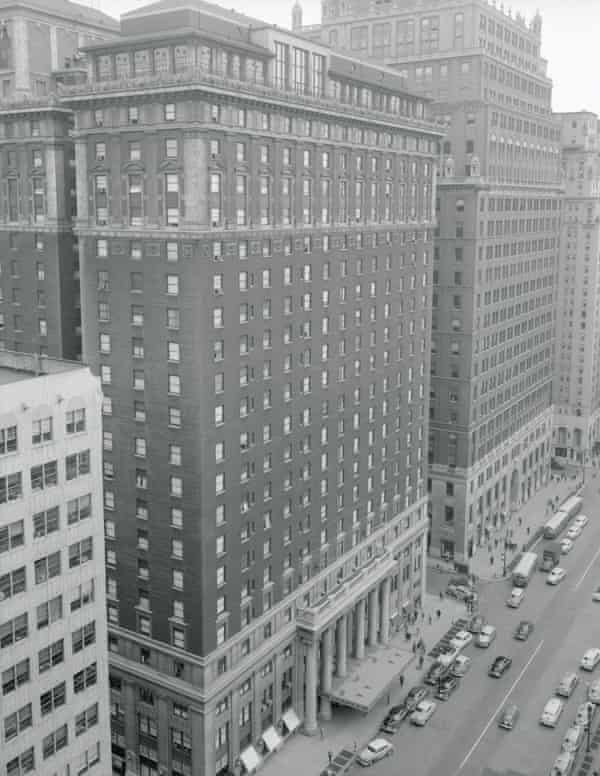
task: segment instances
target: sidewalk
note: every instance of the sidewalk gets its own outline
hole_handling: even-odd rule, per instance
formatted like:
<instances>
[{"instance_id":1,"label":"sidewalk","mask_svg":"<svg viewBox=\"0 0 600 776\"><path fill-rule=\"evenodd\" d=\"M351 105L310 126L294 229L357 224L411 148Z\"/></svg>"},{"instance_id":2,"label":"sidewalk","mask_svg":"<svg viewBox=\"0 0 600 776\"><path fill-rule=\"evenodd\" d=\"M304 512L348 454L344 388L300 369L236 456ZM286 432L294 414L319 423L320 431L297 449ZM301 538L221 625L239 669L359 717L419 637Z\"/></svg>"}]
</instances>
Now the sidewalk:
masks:
<instances>
[{"instance_id":1,"label":"sidewalk","mask_svg":"<svg viewBox=\"0 0 600 776\"><path fill-rule=\"evenodd\" d=\"M570 473L565 479L551 479L547 485L536 492L527 502L520 504L516 510L507 516L506 521L495 529L489 524L489 540L485 541L481 547L476 547L470 563L472 573L482 580L492 581L503 579L503 561L501 556L504 551L504 542L507 537L510 543L516 545L516 550L507 550L506 562L507 566L522 549L523 545L535 534L556 510L548 507L549 501L558 498L559 505L571 495L576 492L581 484L581 477L578 473L575 480ZM493 564L489 561L493 557Z\"/></svg>"},{"instance_id":2,"label":"sidewalk","mask_svg":"<svg viewBox=\"0 0 600 776\"><path fill-rule=\"evenodd\" d=\"M392 636L391 641L400 649L406 650L408 663L403 673L404 683L402 688L397 680L391 683L388 699L385 695L366 716L348 708L334 706L332 720L325 722L320 722L322 733L314 737L307 737L299 733L290 739L279 752L274 753L259 770L259 776L318 776L328 763L328 751L334 756L344 748L353 751L355 743L358 751L377 733L379 726L389 707L399 702L421 678L433 662L431 658L426 657L422 670L418 669L417 658L413 655L410 642L406 642L404 630ZM426 594L424 598L423 611L425 615L411 630L420 629L420 637L424 640L427 654L445 634L452 625L453 620L466 617L464 605L447 599L442 602L438 596ZM442 612L440 620L435 616L438 609ZM429 626L429 615L433 623Z\"/></svg>"}]
</instances>

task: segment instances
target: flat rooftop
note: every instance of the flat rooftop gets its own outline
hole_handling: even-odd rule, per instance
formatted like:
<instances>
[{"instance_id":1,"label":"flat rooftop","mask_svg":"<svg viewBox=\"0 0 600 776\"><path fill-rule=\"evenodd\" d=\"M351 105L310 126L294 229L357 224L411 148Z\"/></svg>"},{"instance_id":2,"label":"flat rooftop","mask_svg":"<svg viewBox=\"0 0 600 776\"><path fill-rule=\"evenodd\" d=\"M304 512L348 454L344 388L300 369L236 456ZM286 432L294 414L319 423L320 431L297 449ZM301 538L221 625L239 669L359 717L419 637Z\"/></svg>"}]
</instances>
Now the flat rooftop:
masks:
<instances>
[{"instance_id":1,"label":"flat rooftop","mask_svg":"<svg viewBox=\"0 0 600 776\"><path fill-rule=\"evenodd\" d=\"M9 351L0 351L0 386L18 382L45 375L62 373L87 368L80 362L63 360L35 354L21 353Z\"/></svg>"}]
</instances>

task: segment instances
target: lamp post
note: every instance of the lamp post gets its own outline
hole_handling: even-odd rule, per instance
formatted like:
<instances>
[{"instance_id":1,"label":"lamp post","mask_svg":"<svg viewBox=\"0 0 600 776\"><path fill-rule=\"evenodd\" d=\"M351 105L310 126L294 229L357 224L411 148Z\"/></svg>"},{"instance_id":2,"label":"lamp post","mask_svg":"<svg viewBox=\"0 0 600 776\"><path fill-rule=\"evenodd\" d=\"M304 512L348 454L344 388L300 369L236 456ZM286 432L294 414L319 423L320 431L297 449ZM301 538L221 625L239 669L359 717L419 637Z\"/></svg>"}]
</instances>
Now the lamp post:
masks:
<instances>
[{"instance_id":1,"label":"lamp post","mask_svg":"<svg viewBox=\"0 0 600 776\"><path fill-rule=\"evenodd\" d=\"M593 705L590 701L587 704L587 740L586 751L590 753L591 747L591 730L593 710Z\"/></svg>"}]
</instances>

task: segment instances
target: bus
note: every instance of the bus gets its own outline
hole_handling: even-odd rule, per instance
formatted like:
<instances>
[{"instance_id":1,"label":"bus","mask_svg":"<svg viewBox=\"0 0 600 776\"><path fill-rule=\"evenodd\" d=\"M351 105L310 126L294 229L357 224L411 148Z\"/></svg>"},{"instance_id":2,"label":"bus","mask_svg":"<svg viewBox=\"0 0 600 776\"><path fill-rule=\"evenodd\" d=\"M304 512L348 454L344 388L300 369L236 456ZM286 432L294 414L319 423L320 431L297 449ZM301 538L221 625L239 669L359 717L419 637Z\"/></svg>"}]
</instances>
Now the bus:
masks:
<instances>
[{"instance_id":1,"label":"bus","mask_svg":"<svg viewBox=\"0 0 600 776\"><path fill-rule=\"evenodd\" d=\"M570 519L569 513L561 509L561 510L554 514L553 517L548 520L544 526L544 538L551 539L557 538L561 532L565 529Z\"/></svg>"},{"instance_id":2,"label":"bus","mask_svg":"<svg viewBox=\"0 0 600 776\"><path fill-rule=\"evenodd\" d=\"M517 565L512 572L512 581L514 586L519 587L526 587L537 565L537 553L531 552L525 552L522 555Z\"/></svg>"},{"instance_id":3,"label":"bus","mask_svg":"<svg viewBox=\"0 0 600 776\"><path fill-rule=\"evenodd\" d=\"M574 517L581 512L583 504L583 499L578 496L572 496L565 501L560 507L560 511L567 512L569 519Z\"/></svg>"}]
</instances>

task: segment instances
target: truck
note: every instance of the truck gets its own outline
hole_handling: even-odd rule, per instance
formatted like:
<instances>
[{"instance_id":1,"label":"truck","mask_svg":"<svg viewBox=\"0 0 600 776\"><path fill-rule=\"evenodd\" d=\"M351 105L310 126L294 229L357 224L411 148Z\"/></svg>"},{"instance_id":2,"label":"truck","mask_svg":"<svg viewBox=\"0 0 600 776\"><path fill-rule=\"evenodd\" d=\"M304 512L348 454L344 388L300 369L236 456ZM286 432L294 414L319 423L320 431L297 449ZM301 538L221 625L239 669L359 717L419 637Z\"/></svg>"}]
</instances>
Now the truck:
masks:
<instances>
[{"instance_id":1,"label":"truck","mask_svg":"<svg viewBox=\"0 0 600 776\"><path fill-rule=\"evenodd\" d=\"M561 547L559 542L555 541L547 542L547 543L543 550L539 566L540 571L547 572L551 571L555 566L559 565L561 553Z\"/></svg>"}]
</instances>

